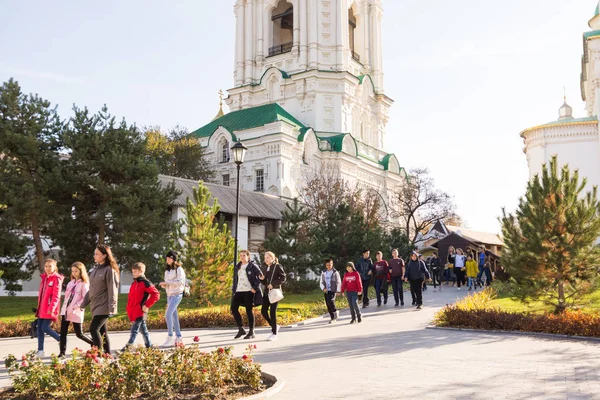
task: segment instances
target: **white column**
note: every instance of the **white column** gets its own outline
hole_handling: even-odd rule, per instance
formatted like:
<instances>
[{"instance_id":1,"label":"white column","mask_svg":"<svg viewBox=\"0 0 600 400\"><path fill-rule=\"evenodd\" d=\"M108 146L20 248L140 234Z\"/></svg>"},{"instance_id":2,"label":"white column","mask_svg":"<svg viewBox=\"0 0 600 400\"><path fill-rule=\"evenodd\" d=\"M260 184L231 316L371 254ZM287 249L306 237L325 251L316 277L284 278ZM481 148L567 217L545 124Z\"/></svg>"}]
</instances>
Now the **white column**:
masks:
<instances>
[{"instance_id":1,"label":"white column","mask_svg":"<svg viewBox=\"0 0 600 400\"><path fill-rule=\"evenodd\" d=\"M247 0L245 10L245 79L245 84L251 84L253 76L254 54L254 19L253 6L254 0Z\"/></svg>"},{"instance_id":2,"label":"white column","mask_svg":"<svg viewBox=\"0 0 600 400\"><path fill-rule=\"evenodd\" d=\"M257 0L256 10L255 14L255 18L257 26L256 33L257 31L257 47L256 52L257 58L263 59L264 55L264 33L263 26L264 14L266 14L264 9L263 0Z\"/></svg>"},{"instance_id":3,"label":"white column","mask_svg":"<svg viewBox=\"0 0 600 400\"><path fill-rule=\"evenodd\" d=\"M372 57L371 59L372 75L375 87L378 92L382 91L381 82L382 65L381 64L381 28L380 11L376 5L372 5L370 14L371 16L371 43Z\"/></svg>"},{"instance_id":4,"label":"white column","mask_svg":"<svg viewBox=\"0 0 600 400\"><path fill-rule=\"evenodd\" d=\"M309 47L308 60L308 65L309 69L316 69L318 65L318 43L317 39L318 31L318 13L316 0L308 0L308 43Z\"/></svg>"},{"instance_id":5,"label":"white column","mask_svg":"<svg viewBox=\"0 0 600 400\"><path fill-rule=\"evenodd\" d=\"M236 17L236 40L235 63L235 86L241 86L244 82L244 46L245 48L244 39L244 18L245 12L243 3L239 1L234 8L234 12Z\"/></svg>"},{"instance_id":6,"label":"white column","mask_svg":"<svg viewBox=\"0 0 600 400\"><path fill-rule=\"evenodd\" d=\"M347 23L347 12L345 8L346 3L345 0L335 0L336 6L334 7L336 15L335 14L336 28L336 38L335 42L336 50L336 70L343 70L344 63L343 60L343 51L344 47L343 36L343 30Z\"/></svg>"},{"instance_id":7,"label":"white column","mask_svg":"<svg viewBox=\"0 0 600 400\"><path fill-rule=\"evenodd\" d=\"M300 31L301 33L300 24L300 1L297 1L293 9L293 51L299 52L300 40Z\"/></svg>"},{"instance_id":8,"label":"white column","mask_svg":"<svg viewBox=\"0 0 600 400\"><path fill-rule=\"evenodd\" d=\"M238 246L240 250L248 249L249 239L249 220L247 216L240 215L238 222L239 226L238 235ZM234 223L235 221L235 214L234 216ZM235 230L231 233L234 234Z\"/></svg>"},{"instance_id":9,"label":"white column","mask_svg":"<svg viewBox=\"0 0 600 400\"><path fill-rule=\"evenodd\" d=\"M376 28L376 40L373 45L377 48L377 59L378 70L376 86L377 86L378 92L383 93L384 91L383 77L384 77L383 67L382 44L382 23L383 13L382 9L378 6L376 13L376 19L377 23Z\"/></svg>"},{"instance_id":10,"label":"white column","mask_svg":"<svg viewBox=\"0 0 600 400\"><path fill-rule=\"evenodd\" d=\"M366 1L363 5L361 18L363 25L363 36L364 50L360 57L364 57L363 62L366 71L370 71L370 46L371 48L369 31L370 29L370 6Z\"/></svg>"},{"instance_id":11,"label":"white column","mask_svg":"<svg viewBox=\"0 0 600 400\"><path fill-rule=\"evenodd\" d=\"M298 0L299 7L298 8L300 24L300 69L306 69L308 65L308 23L307 4L308 0Z\"/></svg>"}]
</instances>

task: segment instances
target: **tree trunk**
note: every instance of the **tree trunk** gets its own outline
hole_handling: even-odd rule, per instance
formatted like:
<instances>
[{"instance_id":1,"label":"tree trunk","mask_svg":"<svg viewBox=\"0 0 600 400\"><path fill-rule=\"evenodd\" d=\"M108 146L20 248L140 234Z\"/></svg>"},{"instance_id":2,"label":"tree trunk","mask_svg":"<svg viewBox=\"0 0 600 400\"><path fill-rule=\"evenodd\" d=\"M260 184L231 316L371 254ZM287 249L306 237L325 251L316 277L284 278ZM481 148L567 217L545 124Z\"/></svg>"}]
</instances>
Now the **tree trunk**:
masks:
<instances>
[{"instance_id":1,"label":"tree trunk","mask_svg":"<svg viewBox=\"0 0 600 400\"><path fill-rule=\"evenodd\" d=\"M44 266L45 258L41 238L37 216L35 213L31 217L31 229L34 243L36 251L36 256L38 264L38 268L42 274L44 271Z\"/></svg>"},{"instance_id":2,"label":"tree trunk","mask_svg":"<svg viewBox=\"0 0 600 400\"><path fill-rule=\"evenodd\" d=\"M558 285L558 304L556 308L556 313L561 313L566 309L566 305L564 289L564 282L561 280L559 280Z\"/></svg>"}]
</instances>

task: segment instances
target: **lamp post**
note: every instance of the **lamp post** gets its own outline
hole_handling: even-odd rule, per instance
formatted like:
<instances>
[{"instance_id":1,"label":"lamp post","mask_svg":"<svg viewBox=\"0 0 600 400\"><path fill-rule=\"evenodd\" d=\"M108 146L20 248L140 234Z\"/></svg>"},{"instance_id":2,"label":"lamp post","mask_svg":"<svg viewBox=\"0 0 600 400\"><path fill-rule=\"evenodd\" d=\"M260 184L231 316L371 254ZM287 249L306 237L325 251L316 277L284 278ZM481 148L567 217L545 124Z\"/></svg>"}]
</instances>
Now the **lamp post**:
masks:
<instances>
[{"instance_id":1,"label":"lamp post","mask_svg":"<svg viewBox=\"0 0 600 400\"><path fill-rule=\"evenodd\" d=\"M237 167L237 178L236 201L235 228L234 237L234 266L236 265L238 256L238 238L239 208L240 182L240 168L243 163L245 155L247 148L238 140L231 149L233 153L233 158L235 163Z\"/></svg>"}]
</instances>

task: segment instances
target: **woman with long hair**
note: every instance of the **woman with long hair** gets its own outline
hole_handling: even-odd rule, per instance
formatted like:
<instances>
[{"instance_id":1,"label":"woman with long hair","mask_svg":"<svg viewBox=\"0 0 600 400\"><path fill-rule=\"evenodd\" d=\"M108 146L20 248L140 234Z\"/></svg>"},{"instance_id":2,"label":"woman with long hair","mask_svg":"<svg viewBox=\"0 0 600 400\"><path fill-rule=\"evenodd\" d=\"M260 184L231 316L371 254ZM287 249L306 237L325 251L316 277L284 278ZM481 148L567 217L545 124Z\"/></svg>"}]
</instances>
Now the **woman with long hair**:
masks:
<instances>
[{"instance_id":1,"label":"woman with long hair","mask_svg":"<svg viewBox=\"0 0 600 400\"><path fill-rule=\"evenodd\" d=\"M167 291L167 309L165 315L166 322L168 330L168 337L161 347L171 347L178 343L182 343L182 335L180 329L178 314L178 307L182 299L185 287L186 277L185 272L178 260L178 253L172 250L166 254L166 266L164 276L164 281L158 284ZM175 331L176 338L172 337Z\"/></svg>"},{"instance_id":2,"label":"woman with long hair","mask_svg":"<svg viewBox=\"0 0 600 400\"><path fill-rule=\"evenodd\" d=\"M279 328L277 324L276 313L279 301L273 302L269 299L269 292L273 289L281 289L281 285L286 281L286 275L282 266L278 263L278 259L273 252L268 251L264 254L265 266L261 268L263 278L260 279L265 288L263 296L263 301L261 309L261 313L263 317L267 322L271 328L272 333L267 339L267 341L272 341L277 340L277 335Z\"/></svg>"},{"instance_id":3,"label":"woman with long hair","mask_svg":"<svg viewBox=\"0 0 600 400\"><path fill-rule=\"evenodd\" d=\"M60 349L59 358L65 358L68 329L70 324L72 323L77 337L90 345L94 345L93 341L82 333L82 325L84 318L84 312L80 309L85 296L89 290L89 278L84 264L80 262L74 262L71 267L71 279L67 286L61 312L62 319L61 321L60 344Z\"/></svg>"},{"instance_id":4,"label":"woman with long hair","mask_svg":"<svg viewBox=\"0 0 600 400\"><path fill-rule=\"evenodd\" d=\"M466 267L466 257L463 250L460 248L456 250L454 268L454 272L456 276L456 280L459 291L462 283L463 284Z\"/></svg>"},{"instance_id":5,"label":"woman with long hair","mask_svg":"<svg viewBox=\"0 0 600 400\"><path fill-rule=\"evenodd\" d=\"M447 285L448 285L451 278L451 275L453 271L455 261L456 251L455 253L455 248L453 246L449 246L448 250L447 261L446 266L445 264L444 276ZM453 285L454 287L454 282Z\"/></svg>"},{"instance_id":6,"label":"woman with long hair","mask_svg":"<svg viewBox=\"0 0 600 400\"><path fill-rule=\"evenodd\" d=\"M104 352L110 354L110 343L106 326L109 318L117 313L118 292L120 276L120 270L109 246L102 244L98 244L95 249L94 254L95 267L89 272L90 285L88 293L85 296L81 308L82 312L91 303L92 320L90 326L90 332L94 346L104 350Z\"/></svg>"},{"instance_id":7,"label":"woman with long hair","mask_svg":"<svg viewBox=\"0 0 600 400\"><path fill-rule=\"evenodd\" d=\"M59 315L62 283L64 278L57 270L57 261L53 259L46 259L44 266L45 273L41 275L41 279L38 297L38 305L36 311L36 316L38 319L37 329L38 349L37 357L41 358L45 356L44 351L44 343L45 335L47 334L56 340L60 342L60 335L50 327L53 321L57 319Z\"/></svg>"},{"instance_id":8,"label":"woman with long hair","mask_svg":"<svg viewBox=\"0 0 600 400\"><path fill-rule=\"evenodd\" d=\"M361 323L362 322L362 318L360 310L358 306L358 296L362 293L363 289L361 277L355 267L353 262L348 262L346 265L346 272L342 280L341 293L346 294L351 314L351 318L350 325L356 322Z\"/></svg>"}]
</instances>

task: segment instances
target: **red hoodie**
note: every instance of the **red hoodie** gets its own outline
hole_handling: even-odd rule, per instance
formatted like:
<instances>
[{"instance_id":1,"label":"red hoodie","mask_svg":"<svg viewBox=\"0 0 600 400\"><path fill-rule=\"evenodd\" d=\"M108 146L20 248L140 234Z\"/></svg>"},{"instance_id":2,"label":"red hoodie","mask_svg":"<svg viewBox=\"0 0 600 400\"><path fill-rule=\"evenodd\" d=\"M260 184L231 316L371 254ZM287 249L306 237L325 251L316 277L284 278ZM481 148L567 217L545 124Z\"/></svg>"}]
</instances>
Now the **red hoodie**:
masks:
<instances>
[{"instance_id":1,"label":"red hoodie","mask_svg":"<svg viewBox=\"0 0 600 400\"><path fill-rule=\"evenodd\" d=\"M342 280L342 287L341 292L343 293L347 291L350 292L362 292L363 290L362 281L359 272L355 271L351 272L346 272Z\"/></svg>"},{"instance_id":2,"label":"red hoodie","mask_svg":"<svg viewBox=\"0 0 600 400\"><path fill-rule=\"evenodd\" d=\"M141 317L146 316L142 309L142 305L149 308L159 300L160 294L154 285L144 276L140 276L134 280L130 288L126 310L129 318L132 322Z\"/></svg>"}]
</instances>

